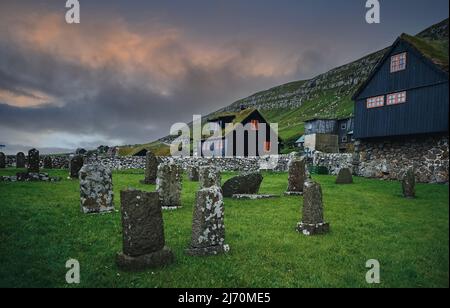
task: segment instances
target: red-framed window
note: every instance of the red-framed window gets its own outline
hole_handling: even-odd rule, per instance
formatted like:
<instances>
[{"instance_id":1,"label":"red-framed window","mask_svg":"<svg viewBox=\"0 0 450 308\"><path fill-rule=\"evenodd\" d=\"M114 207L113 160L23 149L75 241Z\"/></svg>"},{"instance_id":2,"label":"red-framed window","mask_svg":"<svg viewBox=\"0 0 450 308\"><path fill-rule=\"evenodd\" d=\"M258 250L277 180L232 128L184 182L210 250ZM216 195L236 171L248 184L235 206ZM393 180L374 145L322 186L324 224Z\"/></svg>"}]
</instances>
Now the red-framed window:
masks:
<instances>
[{"instance_id":1,"label":"red-framed window","mask_svg":"<svg viewBox=\"0 0 450 308\"><path fill-rule=\"evenodd\" d=\"M379 96L375 97L372 97L367 99L367 107L368 109L380 107L384 106L384 96Z\"/></svg>"},{"instance_id":2,"label":"red-framed window","mask_svg":"<svg viewBox=\"0 0 450 308\"><path fill-rule=\"evenodd\" d=\"M265 141L264 144L264 150L265 152L269 152L271 151L271 147L272 145L270 141Z\"/></svg>"},{"instance_id":3,"label":"red-framed window","mask_svg":"<svg viewBox=\"0 0 450 308\"><path fill-rule=\"evenodd\" d=\"M390 69L391 73L392 73L404 70L406 69L407 57L407 53L405 52L392 56L391 59L391 64Z\"/></svg>"},{"instance_id":4,"label":"red-framed window","mask_svg":"<svg viewBox=\"0 0 450 308\"><path fill-rule=\"evenodd\" d=\"M259 121L257 120L251 120L251 126L252 130L258 130L259 128Z\"/></svg>"},{"instance_id":5,"label":"red-framed window","mask_svg":"<svg viewBox=\"0 0 450 308\"><path fill-rule=\"evenodd\" d=\"M388 93L387 98L386 105L394 105L399 104L406 103L406 91L401 92L389 94Z\"/></svg>"}]
</instances>

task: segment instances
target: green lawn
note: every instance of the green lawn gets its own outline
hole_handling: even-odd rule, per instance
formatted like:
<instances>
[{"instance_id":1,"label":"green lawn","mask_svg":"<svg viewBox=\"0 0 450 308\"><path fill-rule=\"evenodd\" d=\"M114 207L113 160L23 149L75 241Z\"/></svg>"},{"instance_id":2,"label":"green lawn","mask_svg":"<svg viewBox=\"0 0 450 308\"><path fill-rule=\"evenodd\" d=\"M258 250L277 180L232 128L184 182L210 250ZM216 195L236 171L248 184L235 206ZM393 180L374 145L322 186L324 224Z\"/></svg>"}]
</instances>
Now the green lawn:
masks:
<instances>
[{"instance_id":1,"label":"green lawn","mask_svg":"<svg viewBox=\"0 0 450 308\"><path fill-rule=\"evenodd\" d=\"M84 215L80 213L78 181L66 180L67 171L50 171L51 175L58 175L64 178L60 183L0 183L0 287L74 287L65 283L65 263L70 257L79 260L81 265L81 287L374 287L365 283L365 264L368 259L378 259L381 265L381 287L449 287L449 219L448 186L432 185L417 185L417 200L402 199L400 183L356 178L354 185L336 186L332 176L314 176L323 187L326 219L331 225L331 233L325 236L306 237L295 232L294 228L300 217L302 197L286 197L264 201L245 201L225 200L226 242L232 247L229 255L201 258L184 256L184 249L189 245L193 202L197 184L185 181L183 189L183 209L164 213L166 242L176 255L176 262L167 268L138 273L119 272L115 264L115 254L121 250L120 212L102 215ZM143 177L143 171L115 172L114 177L116 206L119 210L119 190L128 187L154 191L154 186L144 186L138 183ZM265 193L282 194L287 186L287 174L266 174L261 191ZM15 169L0 170L0 175L15 174Z\"/></svg>"}]
</instances>

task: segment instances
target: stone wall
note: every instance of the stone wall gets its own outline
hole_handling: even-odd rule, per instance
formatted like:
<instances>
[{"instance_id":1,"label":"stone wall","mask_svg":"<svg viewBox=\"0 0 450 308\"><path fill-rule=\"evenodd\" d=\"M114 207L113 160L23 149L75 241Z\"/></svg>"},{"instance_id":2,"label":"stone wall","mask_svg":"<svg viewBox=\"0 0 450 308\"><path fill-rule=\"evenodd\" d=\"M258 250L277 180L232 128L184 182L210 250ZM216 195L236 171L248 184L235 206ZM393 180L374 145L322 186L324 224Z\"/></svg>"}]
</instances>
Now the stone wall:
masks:
<instances>
[{"instance_id":1,"label":"stone wall","mask_svg":"<svg viewBox=\"0 0 450 308\"><path fill-rule=\"evenodd\" d=\"M401 138L366 141L357 141L355 145L355 150L354 173L359 176L386 179L399 180L408 167L414 166L416 170L416 177L418 182L427 183L448 183L449 179L449 150L448 135L444 135L428 136L430 135L411 138Z\"/></svg>"},{"instance_id":2,"label":"stone wall","mask_svg":"<svg viewBox=\"0 0 450 308\"><path fill-rule=\"evenodd\" d=\"M348 168L353 169L353 154L343 153L329 153L315 152L312 159L312 164L316 166L324 166L328 168L329 173L336 176L341 168Z\"/></svg>"}]
</instances>

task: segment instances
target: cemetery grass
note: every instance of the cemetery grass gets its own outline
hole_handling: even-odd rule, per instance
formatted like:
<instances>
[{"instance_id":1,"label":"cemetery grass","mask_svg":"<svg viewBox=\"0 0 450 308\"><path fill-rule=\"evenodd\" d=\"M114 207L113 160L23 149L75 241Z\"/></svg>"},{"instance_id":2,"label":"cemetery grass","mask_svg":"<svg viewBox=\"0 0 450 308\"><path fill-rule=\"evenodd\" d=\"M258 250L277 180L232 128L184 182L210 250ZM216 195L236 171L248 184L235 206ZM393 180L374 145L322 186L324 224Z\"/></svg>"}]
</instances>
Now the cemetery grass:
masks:
<instances>
[{"instance_id":1,"label":"cemetery grass","mask_svg":"<svg viewBox=\"0 0 450 308\"><path fill-rule=\"evenodd\" d=\"M199 258L186 256L184 252L190 242L193 204L197 184L185 180L183 184L182 209L172 212L164 212L166 243L174 252L177 262L165 268L136 273L127 273L118 270L115 264L115 254L121 250L121 231L120 212L101 215L85 215L80 212L78 181L67 179L67 171L51 170L50 175L64 177L59 183L0 183L0 287L276 287L448 287L449 241L449 222L448 185L417 184L417 200L402 199L400 183L357 178L354 185L335 186L333 176L313 176L321 183L324 194L325 216L331 225L331 233L324 236L306 237L295 232L295 227L300 218L302 197L282 197L277 199L248 201L225 199L226 242L232 247L228 255ZM115 208L120 208L120 190L129 187L152 191L155 185L144 186L138 182L143 178L143 170L114 172ZM281 195L287 187L287 174L265 174L261 192ZM68 286L65 281L65 262L71 258L77 259L81 266L81 284ZM365 280L366 271L365 264L368 259L377 259L381 265L381 285L368 285ZM0 175L15 175L16 169L0 170ZM224 175L224 179L231 177L229 173Z\"/></svg>"}]
</instances>

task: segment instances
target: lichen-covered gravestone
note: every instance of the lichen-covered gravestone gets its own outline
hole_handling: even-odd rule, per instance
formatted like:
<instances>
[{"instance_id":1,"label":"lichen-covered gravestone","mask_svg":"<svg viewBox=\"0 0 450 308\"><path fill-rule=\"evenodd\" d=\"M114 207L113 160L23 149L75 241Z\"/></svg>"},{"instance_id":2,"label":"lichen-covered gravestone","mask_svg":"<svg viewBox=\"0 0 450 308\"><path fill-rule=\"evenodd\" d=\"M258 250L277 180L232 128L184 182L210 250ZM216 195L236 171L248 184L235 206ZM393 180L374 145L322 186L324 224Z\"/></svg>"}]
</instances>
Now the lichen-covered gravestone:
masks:
<instances>
[{"instance_id":1,"label":"lichen-covered gravestone","mask_svg":"<svg viewBox=\"0 0 450 308\"><path fill-rule=\"evenodd\" d=\"M75 179L79 178L79 172L81 168L82 168L84 163L84 159L83 156L79 155L75 155L75 156L71 158L70 163L70 178Z\"/></svg>"},{"instance_id":2,"label":"lichen-covered gravestone","mask_svg":"<svg viewBox=\"0 0 450 308\"><path fill-rule=\"evenodd\" d=\"M136 190L126 190L121 192L121 203L123 238L123 252L117 255L116 261L119 268L125 270L132 271L143 270L149 268L161 267L169 264L174 261L174 257L170 249L165 246L164 230L162 212L158 193L154 192L144 192Z\"/></svg>"},{"instance_id":3,"label":"lichen-covered gravestone","mask_svg":"<svg viewBox=\"0 0 450 308\"><path fill-rule=\"evenodd\" d=\"M160 164L158 168L157 177L156 189L160 195L161 205L164 209L176 209L181 207L182 176L182 168L171 160L169 162Z\"/></svg>"},{"instance_id":4,"label":"lichen-covered gravestone","mask_svg":"<svg viewBox=\"0 0 450 308\"><path fill-rule=\"evenodd\" d=\"M28 172L31 173L39 173L40 169L40 162L39 151L35 149L31 149L28 153Z\"/></svg>"},{"instance_id":5,"label":"lichen-covered gravestone","mask_svg":"<svg viewBox=\"0 0 450 308\"><path fill-rule=\"evenodd\" d=\"M199 168L199 174L200 188L207 188L212 186L216 186L220 187L221 185L221 175L220 171L217 167L213 166L203 166Z\"/></svg>"},{"instance_id":6,"label":"lichen-covered gravestone","mask_svg":"<svg viewBox=\"0 0 450 308\"><path fill-rule=\"evenodd\" d=\"M296 230L301 233L308 236L311 235L325 234L325 233L329 232L329 224L324 221L323 213L323 209L322 190L320 184L317 183L311 180L305 182L304 187L304 198L302 214L302 220L297 225Z\"/></svg>"},{"instance_id":7,"label":"lichen-covered gravestone","mask_svg":"<svg viewBox=\"0 0 450 308\"><path fill-rule=\"evenodd\" d=\"M22 152L18 152L16 155L16 168L25 168L26 160L25 154Z\"/></svg>"},{"instance_id":8,"label":"lichen-covered gravestone","mask_svg":"<svg viewBox=\"0 0 450 308\"><path fill-rule=\"evenodd\" d=\"M222 188L224 198L225 197L231 197L237 194L257 194L259 190L261 184L263 180L263 176L258 172L252 172L246 173L232 178L225 182Z\"/></svg>"},{"instance_id":9,"label":"lichen-covered gravestone","mask_svg":"<svg viewBox=\"0 0 450 308\"><path fill-rule=\"evenodd\" d=\"M288 181L288 186L287 190L285 194L288 195L302 195L303 193L304 184L307 179L306 166L306 161L304 157L294 157L289 161L288 168L289 172Z\"/></svg>"},{"instance_id":10,"label":"lichen-covered gravestone","mask_svg":"<svg viewBox=\"0 0 450 308\"><path fill-rule=\"evenodd\" d=\"M348 168L342 168L341 170L340 168L338 175L336 179L336 184L352 184L353 182L352 173L350 169Z\"/></svg>"},{"instance_id":11,"label":"lichen-covered gravestone","mask_svg":"<svg viewBox=\"0 0 450 308\"><path fill-rule=\"evenodd\" d=\"M202 189L196 193L196 203L193 214L192 237L190 246L186 251L187 254L194 256L198 256L215 255L229 251L229 246L225 244L224 208L223 202L223 198L220 187L216 186Z\"/></svg>"},{"instance_id":12,"label":"lichen-covered gravestone","mask_svg":"<svg viewBox=\"0 0 450 308\"><path fill-rule=\"evenodd\" d=\"M6 168L6 155L2 152L0 152L0 169L2 169Z\"/></svg>"},{"instance_id":13,"label":"lichen-covered gravestone","mask_svg":"<svg viewBox=\"0 0 450 308\"><path fill-rule=\"evenodd\" d=\"M81 211L84 213L101 213L114 211L112 174L111 170L101 165L84 165L79 172L80 185L80 189Z\"/></svg>"},{"instance_id":14,"label":"lichen-covered gravestone","mask_svg":"<svg viewBox=\"0 0 450 308\"><path fill-rule=\"evenodd\" d=\"M44 169L52 169L53 167L53 161L51 157L50 156L46 156L43 161L43 165Z\"/></svg>"},{"instance_id":15,"label":"lichen-covered gravestone","mask_svg":"<svg viewBox=\"0 0 450 308\"><path fill-rule=\"evenodd\" d=\"M406 172L403 178L402 183L403 197L411 199L415 198L415 182L416 184L415 176L415 172L414 168L409 168Z\"/></svg>"},{"instance_id":16,"label":"lichen-covered gravestone","mask_svg":"<svg viewBox=\"0 0 450 308\"><path fill-rule=\"evenodd\" d=\"M192 166L187 169L187 171L189 180L193 182L198 182L199 180L199 168L195 166Z\"/></svg>"},{"instance_id":17,"label":"lichen-covered gravestone","mask_svg":"<svg viewBox=\"0 0 450 308\"><path fill-rule=\"evenodd\" d=\"M155 155L150 151L149 150L146 154L145 178L145 179L140 182L143 184L156 184L157 176L158 165L158 161Z\"/></svg>"}]
</instances>

